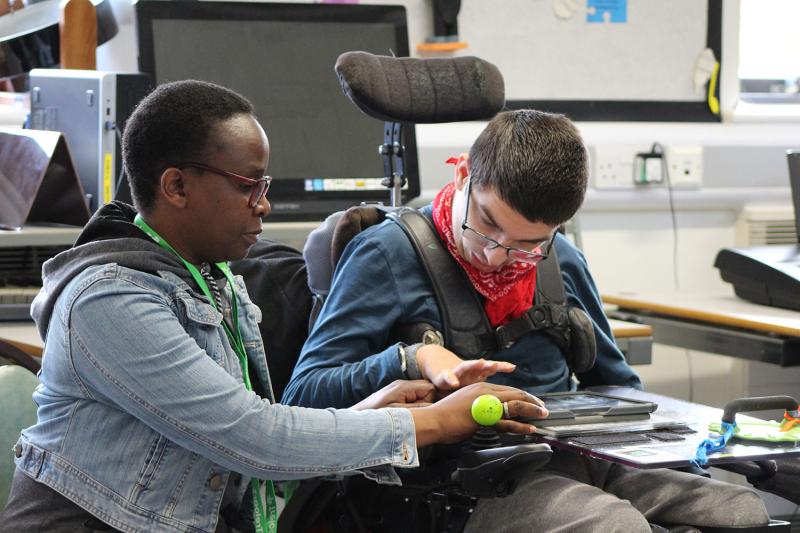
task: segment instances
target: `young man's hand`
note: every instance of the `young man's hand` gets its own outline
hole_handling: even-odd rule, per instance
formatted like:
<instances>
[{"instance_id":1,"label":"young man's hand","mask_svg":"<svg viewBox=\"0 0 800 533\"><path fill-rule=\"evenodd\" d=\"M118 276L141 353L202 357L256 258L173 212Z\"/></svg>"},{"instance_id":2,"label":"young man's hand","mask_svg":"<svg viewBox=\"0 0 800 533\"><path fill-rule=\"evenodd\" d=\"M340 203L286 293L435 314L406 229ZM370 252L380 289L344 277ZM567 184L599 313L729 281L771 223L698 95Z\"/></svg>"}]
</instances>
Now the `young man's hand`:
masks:
<instances>
[{"instance_id":1,"label":"young man's hand","mask_svg":"<svg viewBox=\"0 0 800 533\"><path fill-rule=\"evenodd\" d=\"M443 347L431 344L422 346L416 351L417 364L423 377L435 385L439 391L449 391L475 383L481 382L498 372L512 373L516 366L511 363L481 359L464 361L452 352Z\"/></svg>"},{"instance_id":2,"label":"young man's hand","mask_svg":"<svg viewBox=\"0 0 800 533\"><path fill-rule=\"evenodd\" d=\"M515 388L483 382L470 385L456 391L430 406L411 410L416 429L418 448L434 443L455 443L470 437L479 427L471 416L471 406L474 399L483 394L492 394L498 397L501 402L508 402L508 411L511 418L545 418L548 413L542 401L531 394ZM500 432L508 432L527 435L535 430L533 425L509 419L501 419L494 427Z\"/></svg>"},{"instance_id":3,"label":"young man's hand","mask_svg":"<svg viewBox=\"0 0 800 533\"><path fill-rule=\"evenodd\" d=\"M385 407L422 407L430 405L434 400L435 388L433 384L424 380L397 380L377 391L351 408L356 410L375 409Z\"/></svg>"}]
</instances>

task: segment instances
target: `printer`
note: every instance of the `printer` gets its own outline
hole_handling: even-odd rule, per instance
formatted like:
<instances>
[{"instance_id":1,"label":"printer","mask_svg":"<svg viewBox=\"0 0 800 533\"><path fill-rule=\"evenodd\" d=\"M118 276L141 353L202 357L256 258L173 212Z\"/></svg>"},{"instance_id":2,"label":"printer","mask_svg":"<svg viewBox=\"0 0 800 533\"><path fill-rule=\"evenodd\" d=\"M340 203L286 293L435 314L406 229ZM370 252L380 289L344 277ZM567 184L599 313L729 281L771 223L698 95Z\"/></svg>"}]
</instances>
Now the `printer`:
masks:
<instances>
[{"instance_id":1,"label":"printer","mask_svg":"<svg viewBox=\"0 0 800 533\"><path fill-rule=\"evenodd\" d=\"M715 260L714 266L719 269L723 280L733 284L735 294L741 298L760 304L796 310L800 310L800 243L789 245L775 245L741 248L726 248L720 251ZM800 237L800 150L789 150L787 155L797 231Z\"/></svg>"}]
</instances>

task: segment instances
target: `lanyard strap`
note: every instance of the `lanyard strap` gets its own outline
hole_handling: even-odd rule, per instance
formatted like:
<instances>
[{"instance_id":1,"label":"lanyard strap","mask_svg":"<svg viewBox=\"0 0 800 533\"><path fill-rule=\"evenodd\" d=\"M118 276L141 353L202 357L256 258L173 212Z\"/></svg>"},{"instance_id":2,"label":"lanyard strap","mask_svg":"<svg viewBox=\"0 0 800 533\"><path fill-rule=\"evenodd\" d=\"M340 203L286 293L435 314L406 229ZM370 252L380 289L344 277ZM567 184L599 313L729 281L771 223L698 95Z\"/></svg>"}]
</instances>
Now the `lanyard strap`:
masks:
<instances>
[{"instance_id":1,"label":"lanyard strap","mask_svg":"<svg viewBox=\"0 0 800 533\"><path fill-rule=\"evenodd\" d=\"M268 480L261 482L257 479L251 478L251 489L254 509L255 529L257 533L277 533L277 508L273 482ZM232 299L232 317L233 329L223 320L223 327L232 347L238 356L243 376L244 385L248 391L252 390L246 352L238 321L238 306L233 275L227 263L220 262L215 264L225 276L231 289ZM158 244L178 257L183 263L214 309L219 311L206 281L196 266L186 260L164 239L137 214L133 222Z\"/></svg>"},{"instance_id":2,"label":"lanyard strap","mask_svg":"<svg viewBox=\"0 0 800 533\"><path fill-rule=\"evenodd\" d=\"M240 361L245 385L248 390L252 390L247 363L247 357L238 322L238 306L232 272L226 263L221 262L215 264L224 274L231 288L232 296L232 313L233 331L224 320L223 327L230 342ZM137 214L134 223L163 248L171 252L181 260L202 292L208 299L213 308L221 312L217 307L215 301L206 281L196 266L186 260L164 239Z\"/></svg>"}]
</instances>

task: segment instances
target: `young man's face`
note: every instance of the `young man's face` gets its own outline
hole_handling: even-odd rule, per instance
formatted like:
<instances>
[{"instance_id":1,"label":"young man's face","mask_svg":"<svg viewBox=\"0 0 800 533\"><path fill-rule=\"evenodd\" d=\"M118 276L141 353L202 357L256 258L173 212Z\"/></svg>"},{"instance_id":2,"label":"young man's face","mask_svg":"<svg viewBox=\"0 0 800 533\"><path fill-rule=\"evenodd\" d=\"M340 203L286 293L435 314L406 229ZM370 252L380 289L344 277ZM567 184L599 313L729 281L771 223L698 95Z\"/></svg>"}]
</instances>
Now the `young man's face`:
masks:
<instances>
[{"instance_id":1,"label":"young man's face","mask_svg":"<svg viewBox=\"0 0 800 533\"><path fill-rule=\"evenodd\" d=\"M208 168L186 167L182 170L192 179L193 186L200 194L193 194L192 212L197 218L197 230L194 234L195 247L201 250L205 261L216 262L240 259L245 257L250 247L256 242L261 231L262 218L270 212L270 204L264 195L254 198L252 183L224 174L228 173L260 181L265 175L269 160L269 145L265 132L250 114L240 114L217 124L209 139L209 144L199 163Z\"/></svg>"},{"instance_id":2,"label":"young man's face","mask_svg":"<svg viewBox=\"0 0 800 533\"><path fill-rule=\"evenodd\" d=\"M461 257L477 269L484 272L494 272L515 261L514 256L520 256L519 251L531 252L536 251L546 252L557 227L538 222L531 222L504 202L493 189L471 186L469 174L457 169L455 182L456 188L452 209L453 230L457 249ZM500 247L478 235L479 233L500 244ZM529 262L535 262L537 258L534 253ZM464 221L471 230L463 228ZM506 247L514 249L510 252Z\"/></svg>"}]
</instances>

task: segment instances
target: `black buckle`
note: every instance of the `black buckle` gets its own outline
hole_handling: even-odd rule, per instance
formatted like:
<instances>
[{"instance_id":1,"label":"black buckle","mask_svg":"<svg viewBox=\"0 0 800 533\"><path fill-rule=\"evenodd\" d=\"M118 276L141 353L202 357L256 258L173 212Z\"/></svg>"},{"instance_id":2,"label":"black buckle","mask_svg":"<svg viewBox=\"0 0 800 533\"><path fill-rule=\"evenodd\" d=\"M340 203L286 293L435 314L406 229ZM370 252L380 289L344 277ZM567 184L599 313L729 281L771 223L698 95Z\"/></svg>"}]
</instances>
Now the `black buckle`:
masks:
<instances>
[{"instance_id":1,"label":"black buckle","mask_svg":"<svg viewBox=\"0 0 800 533\"><path fill-rule=\"evenodd\" d=\"M548 326L551 322L552 313L550 307L538 306L534 306L532 309L532 313L525 313L525 315L530 321L535 330L542 329Z\"/></svg>"},{"instance_id":2,"label":"black buckle","mask_svg":"<svg viewBox=\"0 0 800 533\"><path fill-rule=\"evenodd\" d=\"M505 349L510 348L514 344L514 340L509 338L510 334L508 333L508 329L503 325L496 327L495 331L497 339L498 344L501 349Z\"/></svg>"}]
</instances>

